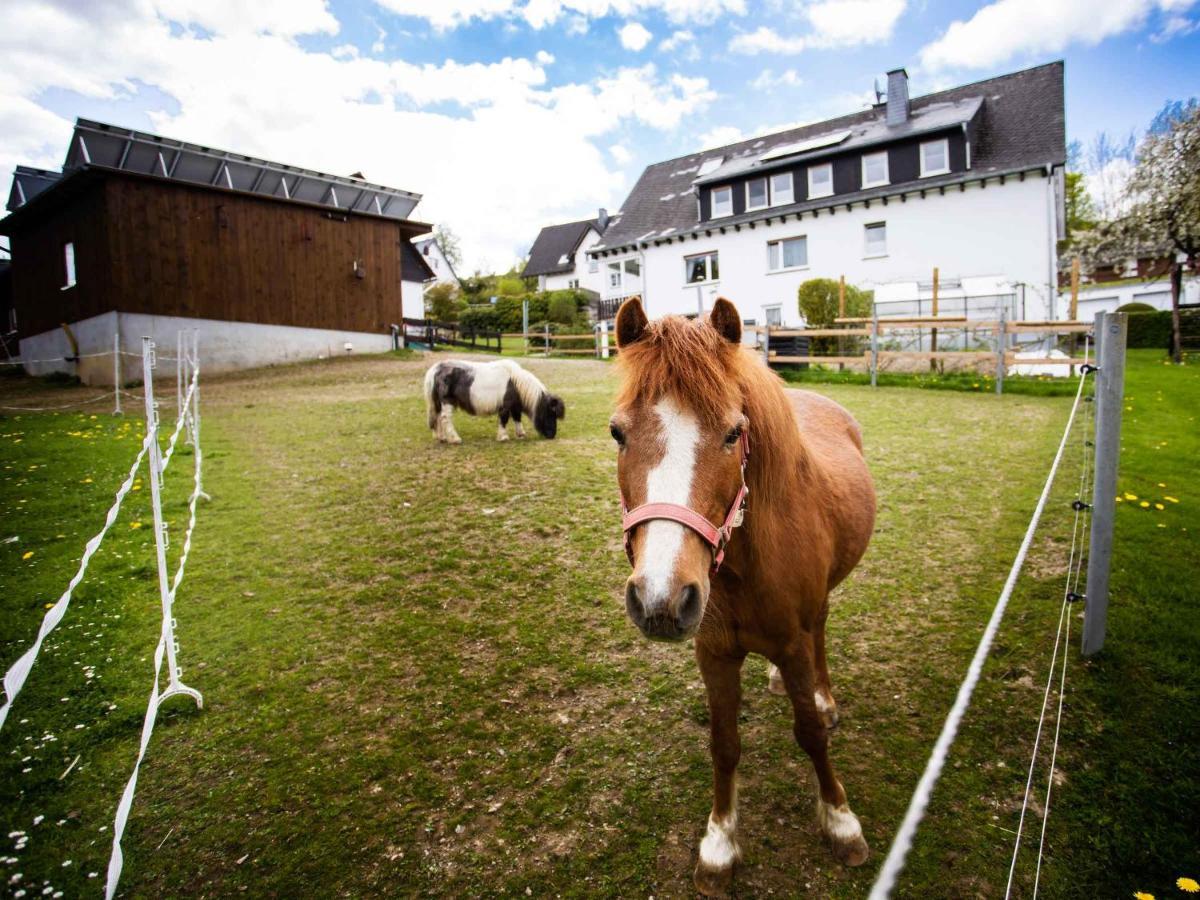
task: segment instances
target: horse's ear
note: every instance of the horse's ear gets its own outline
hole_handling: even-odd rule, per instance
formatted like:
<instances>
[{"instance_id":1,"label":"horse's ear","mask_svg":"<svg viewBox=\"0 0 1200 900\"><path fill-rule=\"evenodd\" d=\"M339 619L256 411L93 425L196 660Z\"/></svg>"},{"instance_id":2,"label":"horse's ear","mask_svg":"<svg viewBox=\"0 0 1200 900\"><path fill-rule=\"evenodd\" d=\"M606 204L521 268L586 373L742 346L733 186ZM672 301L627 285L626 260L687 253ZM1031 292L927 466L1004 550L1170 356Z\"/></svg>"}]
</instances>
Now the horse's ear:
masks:
<instances>
[{"instance_id":1,"label":"horse's ear","mask_svg":"<svg viewBox=\"0 0 1200 900\"><path fill-rule=\"evenodd\" d=\"M641 304L640 297L634 296L626 300L620 307L616 317L616 334L618 348L626 347L636 342L641 338L648 323L647 317Z\"/></svg>"},{"instance_id":2,"label":"horse's ear","mask_svg":"<svg viewBox=\"0 0 1200 900\"><path fill-rule=\"evenodd\" d=\"M716 301L709 316L710 325L729 342L736 344L740 343L742 335L742 324L740 315L733 303L720 296Z\"/></svg>"}]
</instances>

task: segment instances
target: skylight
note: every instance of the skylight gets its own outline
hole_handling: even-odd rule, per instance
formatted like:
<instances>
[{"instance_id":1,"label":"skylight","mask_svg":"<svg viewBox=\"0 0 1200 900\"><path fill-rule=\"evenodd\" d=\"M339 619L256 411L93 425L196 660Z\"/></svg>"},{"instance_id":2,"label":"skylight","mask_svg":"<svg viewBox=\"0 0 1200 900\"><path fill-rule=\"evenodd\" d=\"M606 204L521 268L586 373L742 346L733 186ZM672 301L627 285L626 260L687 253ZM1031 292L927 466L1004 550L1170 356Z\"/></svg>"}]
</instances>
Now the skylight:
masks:
<instances>
[{"instance_id":1,"label":"skylight","mask_svg":"<svg viewBox=\"0 0 1200 900\"><path fill-rule=\"evenodd\" d=\"M760 158L764 161L800 154L808 151L839 144L846 140L851 134L851 130L843 130L802 141L778 146L763 154Z\"/></svg>"},{"instance_id":2,"label":"skylight","mask_svg":"<svg viewBox=\"0 0 1200 900\"><path fill-rule=\"evenodd\" d=\"M702 162L697 173L698 177L706 175L714 171L722 165L724 161L724 157L712 157Z\"/></svg>"}]
</instances>

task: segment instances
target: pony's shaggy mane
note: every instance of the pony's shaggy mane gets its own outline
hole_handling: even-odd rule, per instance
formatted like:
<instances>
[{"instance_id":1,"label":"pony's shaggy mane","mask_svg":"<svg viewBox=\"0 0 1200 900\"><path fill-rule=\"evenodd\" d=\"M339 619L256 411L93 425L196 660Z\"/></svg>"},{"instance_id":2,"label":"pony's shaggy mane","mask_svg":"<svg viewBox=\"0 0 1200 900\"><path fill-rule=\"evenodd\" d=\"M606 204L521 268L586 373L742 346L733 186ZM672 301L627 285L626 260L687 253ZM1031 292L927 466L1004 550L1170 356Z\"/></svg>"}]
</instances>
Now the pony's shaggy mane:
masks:
<instances>
[{"instance_id":1,"label":"pony's shaggy mane","mask_svg":"<svg viewBox=\"0 0 1200 900\"><path fill-rule=\"evenodd\" d=\"M765 365L755 351L727 340L705 320L691 320L672 314L649 323L637 341L621 348L617 359L623 378L617 397L618 406L652 403L668 395L712 427L722 425L731 408L741 410L748 418L751 455L746 477L753 497L761 504L777 492L768 489L771 481L784 473L810 474L809 459L790 403L784 393L782 380Z\"/></svg>"}]
</instances>

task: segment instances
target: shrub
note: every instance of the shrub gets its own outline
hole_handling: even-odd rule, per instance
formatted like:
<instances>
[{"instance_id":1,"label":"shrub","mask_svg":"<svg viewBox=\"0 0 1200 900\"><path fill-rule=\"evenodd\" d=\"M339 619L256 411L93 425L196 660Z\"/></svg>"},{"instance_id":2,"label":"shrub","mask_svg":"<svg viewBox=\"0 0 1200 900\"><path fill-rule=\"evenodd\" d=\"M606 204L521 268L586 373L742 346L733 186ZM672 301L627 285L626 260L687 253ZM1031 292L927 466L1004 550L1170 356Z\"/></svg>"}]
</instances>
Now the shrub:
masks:
<instances>
[{"instance_id":1,"label":"shrub","mask_svg":"<svg viewBox=\"0 0 1200 900\"><path fill-rule=\"evenodd\" d=\"M547 318L552 322L564 324L574 324L578 317L578 305L572 292L565 291L551 293L548 302Z\"/></svg>"},{"instance_id":2,"label":"shrub","mask_svg":"<svg viewBox=\"0 0 1200 900\"><path fill-rule=\"evenodd\" d=\"M1170 347L1172 328L1170 311L1140 311L1128 310L1127 348L1142 348L1165 349Z\"/></svg>"},{"instance_id":3,"label":"shrub","mask_svg":"<svg viewBox=\"0 0 1200 900\"><path fill-rule=\"evenodd\" d=\"M526 289L524 283L519 277L513 276L506 276L499 279L496 287L496 291L499 296L518 296L526 293Z\"/></svg>"},{"instance_id":4,"label":"shrub","mask_svg":"<svg viewBox=\"0 0 1200 900\"><path fill-rule=\"evenodd\" d=\"M828 278L806 280L798 288L798 308L809 328L830 328L836 325L835 320L839 314L839 282ZM840 349L843 355L853 355L861 351L862 338L830 338L811 338L810 351L813 355L835 353ZM873 291L865 291L847 283L845 290L845 317L864 317L872 315Z\"/></svg>"},{"instance_id":5,"label":"shrub","mask_svg":"<svg viewBox=\"0 0 1200 900\"><path fill-rule=\"evenodd\" d=\"M464 304L461 299L456 285L449 283L440 283L432 286L425 292L425 305L428 316L437 321L452 322L457 320Z\"/></svg>"}]
</instances>

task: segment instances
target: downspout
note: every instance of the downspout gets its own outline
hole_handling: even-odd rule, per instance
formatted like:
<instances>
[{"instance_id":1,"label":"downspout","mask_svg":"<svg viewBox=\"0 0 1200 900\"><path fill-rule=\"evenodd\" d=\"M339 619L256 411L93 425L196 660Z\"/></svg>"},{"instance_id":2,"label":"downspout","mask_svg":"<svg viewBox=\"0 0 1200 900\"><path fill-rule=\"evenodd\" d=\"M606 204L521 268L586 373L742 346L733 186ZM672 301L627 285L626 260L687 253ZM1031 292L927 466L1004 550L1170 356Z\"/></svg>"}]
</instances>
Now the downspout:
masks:
<instances>
[{"instance_id":1,"label":"downspout","mask_svg":"<svg viewBox=\"0 0 1200 900\"><path fill-rule=\"evenodd\" d=\"M1057 252L1057 205L1055 201L1054 166L1046 165L1045 169L1047 177L1047 198L1048 210L1047 225L1048 229L1047 240L1048 259L1047 264L1047 291L1048 313L1047 318L1052 321L1057 320Z\"/></svg>"}]
</instances>

